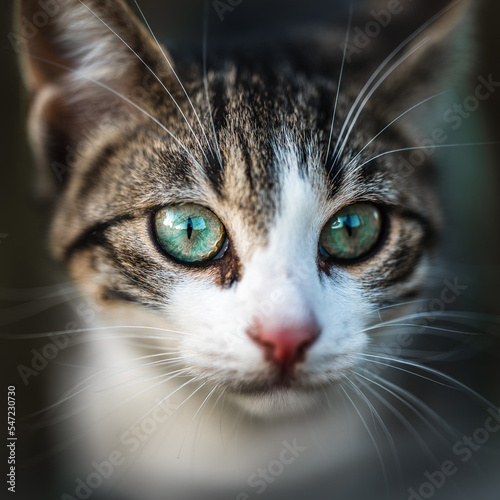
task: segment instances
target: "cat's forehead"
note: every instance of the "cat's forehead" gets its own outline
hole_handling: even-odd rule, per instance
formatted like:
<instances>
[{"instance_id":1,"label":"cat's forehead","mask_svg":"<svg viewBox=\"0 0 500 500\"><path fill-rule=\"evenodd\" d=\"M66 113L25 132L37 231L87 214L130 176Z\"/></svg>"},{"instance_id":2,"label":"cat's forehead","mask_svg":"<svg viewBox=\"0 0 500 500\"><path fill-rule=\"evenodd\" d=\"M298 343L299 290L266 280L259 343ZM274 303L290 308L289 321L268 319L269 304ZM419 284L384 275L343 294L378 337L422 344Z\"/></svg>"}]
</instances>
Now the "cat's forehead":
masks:
<instances>
[{"instance_id":1,"label":"cat's forehead","mask_svg":"<svg viewBox=\"0 0 500 500\"><path fill-rule=\"evenodd\" d=\"M332 123L336 90L336 85L324 78L297 74L289 67L258 71L228 63L222 70L209 73L205 82L202 74L193 85L192 101L203 117L201 127L194 133L189 125L197 122L198 116L188 108L188 119L168 122L198 161L188 158L183 161L178 158L167 159L170 179L172 170L189 171L183 195L188 201L205 202L215 208L222 205L247 217L249 227L267 229L281 209L292 179L310 189L315 199L326 202L336 196L346 203L342 191L350 194L352 201L366 192L361 176L350 177L349 173L354 164L345 169L333 164L331 156L335 145L341 122L349 111L349 93L345 93L337 103L336 116L337 124ZM350 142L359 149L368 142L375 129L371 123L357 130Z\"/></svg>"},{"instance_id":2,"label":"cat's forehead","mask_svg":"<svg viewBox=\"0 0 500 500\"><path fill-rule=\"evenodd\" d=\"M159 127L146 116L137 113L138 122L121 123L114 131L108 130L88 141L91 145L73 174L66 199L73 207L72 211L85 226L91 227L93 223L127 215L140 216L166 205L188 203L201 204L214 211L229 227L235 220L255 245L264 244L274 223L290 205L290 198L299 190L309 193L309 200L303 199L304 208L315 207L324 219L347 204L366 199L377 201L386 193L392 196L402 194L394 188L390 161L374 163L357 171L357 165L375 151L371 146L357 162L349 164L349 156L334 166L331 158L340 125L330 130L333 110L318 107L321 91L315 85L304 82L287 87L284 81L265 90L262 76L245 74L238 78L234 69L209 80L214 89L207 99L202 88L190 95L199 114L187 109L184 120L172 113L172 103L166 103L155 113L163 127ZM357 153L375 133L366 125L355 131L351 140ZM334 89L322 89L329 103L333 105ZM340 123L347 110L341 104L337 111L337 119ZM326 155L331 132L330 158ZM200 118L200 127L195 126Z\"/></svg>"},{"instance_id":3,"label":"cat's forehead","mask_svg":"<svg viewBox=\"0 0 500 500\"><path fill-rule=\"evenodd\" d=\"M141 218L166 205L194 203L207 207L254 248L265 244L276 221L291 204L291 198L300 190L310 196L301 200L305 211L314 206L319 218L318 227L345 205L368 200L385 204L405 195L405 181L394 174L396 159L391 157L357 167L391 144L391 135L387 133L385 143L368 144L379 130L381 120L373 110L350 134L345 151L334 163L334 153L342 126L346 121L359 84L353 76L344 80L345 90L337 96L337 82L320 74L301 72L289 65L263 68L256 68L227 62L205 74L198 68L189 77L180 70L187 89L185 95L171 79L152 87L135 108L127 108L126 120L120 120L114 127L102 126L87 142L89 147L82 149L81 161L71 174L70 185L65 197L73 220L68 242L105 221L123 217ZM174 88L178 91L170 96L165 90ZM148 112L144 113L138 107L145 107Z\"/></svg>"}]
</instances>

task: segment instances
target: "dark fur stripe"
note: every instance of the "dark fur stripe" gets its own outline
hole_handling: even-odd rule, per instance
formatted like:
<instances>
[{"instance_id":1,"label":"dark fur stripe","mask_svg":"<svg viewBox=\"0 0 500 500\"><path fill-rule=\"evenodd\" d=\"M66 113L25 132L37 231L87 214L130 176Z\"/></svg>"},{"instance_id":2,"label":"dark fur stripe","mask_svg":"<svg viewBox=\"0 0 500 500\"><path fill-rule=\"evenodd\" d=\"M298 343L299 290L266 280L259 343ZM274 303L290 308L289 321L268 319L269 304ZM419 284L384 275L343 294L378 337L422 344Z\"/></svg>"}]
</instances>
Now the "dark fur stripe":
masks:
<instances>
[{"instance_id":1,"label":"dark fur stripe","mask_svg":"<svg viewBox=\"0 0 500 500\"><path fill-rule=\"evenodd\" d=\"M69 261L75 253L95 245L103 244L104 240L103 233L110 227L121 222L133 219L133 215L125 214L116 217L108 221L94 225L75 241L67 247L67 248L64 252L63 260Z\"/></svg>"}]
</instances>

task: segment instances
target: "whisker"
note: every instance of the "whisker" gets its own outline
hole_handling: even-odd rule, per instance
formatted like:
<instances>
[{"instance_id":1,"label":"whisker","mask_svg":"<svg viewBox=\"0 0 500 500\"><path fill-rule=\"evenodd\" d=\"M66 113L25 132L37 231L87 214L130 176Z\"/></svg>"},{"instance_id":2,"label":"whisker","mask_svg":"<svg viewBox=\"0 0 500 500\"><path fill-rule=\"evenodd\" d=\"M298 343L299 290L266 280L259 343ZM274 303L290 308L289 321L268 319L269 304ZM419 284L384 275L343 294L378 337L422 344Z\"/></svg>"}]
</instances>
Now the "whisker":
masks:
<instances>
[{"instance_id":1,"label":"whisker","mask_svg":"<svg viewBox=\"0 0 500 500\"><path fill-rule=\"evenodd\" d=\"M316 436L315 429L311 425L310 419L310 415L306 411L300 399L298 399L297 402L300 407L305 419L305 423L307 427L307 430L317 449L326 459L328 455L323 446L320 442Z\"/></svg>"},{"instance_id":2,"label":"whisker","mask_svg":"<svg viewBox=\"0 0 500 500\"><path fill-rule=\"evenodd\" d=\"M2 320L0 323L3 326L31 317L67 302L73 297L78 295L76 292L71 293L67 291L62 295L56 295L49 298L38 299L35 301L8 307L1 310Z\"/></svg>"},{"instance_id":3,"label":"whisker","mask_svg":"<svg viewBox=\"0 0 500 500\"><path fill-rule=\"evenodd\" d=\"M347 168L355 162L356 160L369 145L373 143L378 137L395 123L407 114L422 105L448 92L449 91L442 91L431 96L423 100L417 104L408 109L393 120L377 134L363 147L351 161L347 164L345 168Z\"/></svg>"},{"instance_id":4,"label":"whisker","mask_svg":"<svg viewBox=\"0 0 500 500\"><path fill-rule=\"evenodd\" d=\"M202 384L202 385L198 387L178 405L175 408L168 416L168 419L172 418L173 415L186 403L206 384ZM164 445L164 441L162 440L158 440L158 446L155 448L157 449ZM155 406L156 407L164 403L165 399L161 401ZM141 417L141 418L136 425L139 425L139 421L140 423L145 417L146 416ZM129 469L132 467L135 462L135 459L130 466ZM194 379L193 379L189 382L195 382L198 380ZM170 395L166 398L167 400L170 396Z\"/></svg>"},{"instance_id":5,"label":"whisker","mask_svg":"<svg viewBox=\"0 0 500 500\"><path fill-rule=\"evenodd\" d=\"M387 155L396 153L401 152L426 149L441 148L468 147L476 147L498 145L500 144L500 142L474 142L468 143L446 144L435 144L431 147L427 146L422 146L402 148L389 151L379 154L373 157L356 167L357 170L360 169L369 163L377 159Z\"/></svg>"},{"instance_id":6,"label":"whisker","mask_svg":"<svg viewBox=\"0 0 500 500\"><path fill-rule=\"evenodd\" d=\"M407 46L421 33L449 10L450 10L463 0L456 0L450 4L431 18L416 30L391 52L372 75L358 95L350 110L339 135L334 151L334 157L337 151L337 148L354 111L368 89L378 76L392 59Z\"/></svg>"},{"instance_id":7,"label":"whisker","mask_svg":"<svg viewBox=\"0 0 500 500\"><path fill-rule=\"evenodd\" d=\"M223 387L219 387L220 391L219 397L216 400L212 408L209 413L207 418L209 419L213 412L213 411L222 397L225 396L226 392L226 391Z\"/></svg>"},{"instance_id":8,"label":"whisker","mask_svg":"<svg viewBox=\"0 0 500 500\"><path fill-rule=\"evenodd\" d=\"M7 301L38 300L41 300L65 294L71 290L76 290L74 283L68 282L64 282L62 283L45 286L22 289L6 288L0 287L0 299Z\"/></svg>"},{"instance_id":9,"label":"whisker","mask_svg":"<svg viewBox=\"0 0 500 500\"><path fill-rule=\"evenodd\" d=\"M436 376L456 386L472 396L489 408L496 410L498 409L495 405L477 392L463 383L448 375L435 369L413 362L392 357L384 357L375 355L366 354L362 355L371 358L385 359L385 360L416 368ZM437 380L427 379L442 385ZM416 376L418 376L418 373L409 372ZM390 365L393 368L399 368Z\"/></svg>"},{"instance_id":10,"label":"whisker","mask_svg":"<svg viewBox=\"0 0 500 500\"><path fill-rule=\"evenodd\" d=\"M385 406L389 409L404 426L408 430L415 440L425 452L430 459L433 464L437 466L440 465L436 457L426 442L418 432L415 428L402 413L397 410L393 404L389 403L389 401L370 386L362 381L359 382L375 397Z\"/></svg>"},{"instance_id":11,"label":"whisker","mask_svg":"<svg viewBox=\"0 0 500 500\"><path fill-rule=\"evenodd\" d=\"M441 433L434 428L434 427L425 416L406 400L387 387L380 383L379 383L372 379L365 376L358 372L353 371L357 377L362 379L367 382L375 385L383 390L387 392L396 399L402 403L420 418L438 437L445 444L449 446L451 444L447 440L443 439ZM365 372L370 374L373 378L382 379L381 377L377 377L376 375L369 372L368 370L362 369ZM364 383L361 380L360 383Z\"/></svg>"},{"instance_id":12,"label":"whisker","mask_svg":"<svg viewBox=\"0 0 500 500\"><path fill-rule=\"evenodd\" d=\"M201 122L198 114L185 88L173 67L163 48L159 42L137 1L138 0L134 0L134 2L155 42L160 50L162 54L170 69L175 77L188 101L192 110L193 111L201 130L207 144L211 151L211 147L207 137L203 126Z\"/></svg>"},{"instance_id":13,"label":"whisker","mask_svg":"<svg viewBox=\"0 0 500 500\"><path fill-rule=\"evenodd\" d=\"M380 382L380 387L388 392L406 405L414 411L416 410L406 401L402 398L398 397L393 391L398 392L407 398L418 406L434 420L440 427L445 429L450 434L452 438L456 438L459 434L459 432L451 427L446 421L420 399L401 387L391 382L383 377L373 373L366 369L359 368L364 372ZM425 421L431 430L437 434L441 439L441 434L435 430L434 426L425 418ZM370 383L378 384L374 381L356 372L355 373L359 376L365 379ZM445 444L449 445L451 443L447 442Z\"/></svg>"},{"instance_id":14,"label":"whisker","mask_svg":"<svg viewBox=\"0 0 500 500\"><path fill-rule=\"evenodd\" d=\"M199 147L208 164L208 159L202 146L200 142L191 125L187 119L184 113L173 96L162 81L150 67L124 39L115 31L98 15L89 7L81 0L78 0L80 4L81 4L88 10L107 28L124 44L155 78L160 84L173 102L176 107L182 116Z\"/></svg>"},{"instance_id":15,"label":"whisker","mask_svg":"<svg viewBox=\"0 0 500 500\"><path fill-rule=\"evenodd\" d=\"M467 354L468 357L472 357L475 354L470 352L471 345L460 343L453 349L446 351L433 351L418 349L398 349L398 356L404 357L406 359L414 359L420 362L430 363L448 361L454 362L457 359L455 355L463 353ZM386 354L391 353L391 350L383 347L379 348L371 346L370 353L377 354ZM456 340L451 336L447 337L443 336L445 338Z\"/></svg>"},{"instance_id":16,"label":"whisker","mask_svg":"<svg viewBox=\"0 0 500 500\"><path fill-rule=\"evenodd\" d=\"M418 318L423 317L441 317L449 319L449 318L454 319L455 318L464 319L479 320L487 322L496 323L500 323L500 315L495 315L465 311L426 311L415 313L397 318L402 320Z\"/></svg>"},{"instance_id":17,"label":"whisker","mask_svg":"<svg viewBox=\"0 0 500 500\"><path fill-rule=\"evenodd\" d=\"M386 359L390 361L388 358L378 355L360 354L355 357L364 361L370 361L374 363L389 367L396 370L401 371L436 384L441 385L449 389L456 389L456 388L435 380L420 374L404 369L400 367L391 365L391 364L376 360L370 359L366 359L366 357L370 358L374 357L382 359Z\"/></svg>"},{"instance_id":18,"label":"whisker","mask_svg":"<svg viewBox=\"0 0 500 500\"><path fill-rule=\"evenodd\" d=\"M372 415L376 418L384 433L388 442L392 454L394 459L394 463L397 469L401 485L402 473L401 467L399 459L399 455L396 448L394 440L387 426L384 422L380 415L373 405L366 396L360 388L349 379L347 377L346 380L350 385L359 395L369 408Z\"/></svg>"},{"instance_id":19,"label":"whisker","mask_svg":"<svg viewBox=\"0 0 500 500\"><path fill-rule=\"evenodd\" d=\"M138 425L141 422L158 407L173 395L183 388L188 384L201 380L194 377L177 388L165 397L160 400L157 404L146 413L138 420L136 422L133 427ZM171 416L176 412L195 394L206 384L206 382L201 385L193 392L188 397L184 399L182 403L178 405L174 411Z\"/></svg>"},{"instance_id":20,"label":"whisker","mask_svg":"<svg viewBox=\"0 0 500 500\"><path fill-rule=\"evenodd\" d=\"M342 390L348 399L358 415L370 438L374 446L377 455L380 462L383 474L387 492L390 492L388 477L386 467L381 453L377 443L370 429L358 408L357 407L354 402L345 389L342 384L339 384L340 389Z\"/></svg>"},{"instance_id":21,"label":"whisker","mask_svg":"<svg viewBox=\"0 0 500 500\"><path fill-rule=\"evenodd\" d=\"M405 302L398 303L380 307L373 310L361 314L361 317L363 317L384 311L390 309L406 306L418 303L426 302L429 300L426 298L420 298L422 299L417 299ZM379 314L379 318L381 319L380 314Z\"/></svg>"},{"instance_id":22,"label":"whisker","mask_svg":"<svg viewBox=\"0 0 500 500\"><path fill-rule=\"evenodd\" d=\"M102 379L97 380L96 382L87 386L75 393L70 394L65 400L67 400L81 393L97 384L121 374L125 373L129 371L141 368L156 366L164 366L177 363L180 361L195 357L195 355L182 354L181 351L172 351L174 352L151 355L140 358L134 358L137 360L148 358L154 356L163 356L173 354L181 354L183 355L176 358L167 358L157 361L133 366L121 369L118 367L111 367L105 368L87 378L82 382L76 384L73 388L74 390L81 386L85 383L109 371L118 369L120 371L116 371ZM153 380L165 375L163 374L155 377L148 377L148 380ZM134 361L134 359L127 361L128 362ZM65 401L60 401L59 404ZM89 368L87 365L85 368Z\"/></svg>"},{"instance_id":23,"label":"whisker","mask_svg":"<svg viewBox=\"0 0 500 500\"><path fill-rule=\"evenodd\" d=\"M70 446L74 444L90 434L94 428L90 425L82 431L75 435L71 438L66 440L62 443L58 445L51 448L44 453L42 453L28 461L27 465L32 465L40 462L66 449ZM193 382L194 378L189 381Z\"/></svg>"},{"instance_id":24,"label":"whisker","mask_svg":"<svg viewBox=\"0 0 500 500\"><path fill-rule=\"evenodd\" d=\"M152 354L139 357L130 359L127 360L127 362L139 361L144 359L148 359L156 357L158 357L175 354L179 354L182 352L180 351L167 351L169 352L164 352L156 354Z\"/></svg>"},{"instance_id":25,"label":"whisker","mask_svg":"<svg viewBox=\"0 0 500 500\"><path fill-rule=\"evenodd\" d=\"M195 438L193 441L193 447L192 452L193 458L196 450L199 449L199 445L202 438L203 430L200 431L200 427L202 420L202 416L200 415L195 433ZM216 399L209 412L206 418L208 422L213 412L217 406L220 400L226 392L223 388L217 387L220 391L219 395Z\"/></svg>"},{"instance_id":26,"label":"whisker","mask_svg":"<svg viewBox=\"0 0 500 500\"><path fill-rule=\"evenodd\" d=\"M411 434L431 461L435 467L439 468L441 464L427 443L417 431L415 427L398 411L394 405L390 404L386 398L385 398L366 383L360 381L364 386L392 412ZM457 491L463 498L463 493L453 479L451 483ZM396 398L406 404L408 404L390 391L389 392ZM448 447L450 443L440 438L440 440ZM423 418L421 414L414 409L409 405L410 409L417 413L422 418ZM431 424L428 425L434 430ZM388 390L381 386L380 386L384 390ZM439 435L441 435L437 432L435 433Z\"/></svg>"},{"instance_id":27,"label":"whisker","mask_svg":"<svg viewBox=\"0 0 500 500\"><path fill-rule=\"evenodd\" d=\"M328 406L328 408L332 408L332 405L329 397L327 393L325 388L322 385L321 388L325 396Z\"/></svg>"},{"instance_id":28,"label":"whisker","mask_svg":"<svg viewBox=\"0 0 500 500\"><path fill-rule=\"evenodd\" d=\"M345 38L343 55L337 89L331 123L329 138L325 159L324 168L326 171L326 166L328 162L330 149L333 136L333 132L335 121L340 91L343 76L344 68L346 57L347 52L348 42L352 25L353 11L353 0L350 0L349 16L348 25Z\"/></svg>"},{"instance_id":29,"label":"whisker","mask_svg":"<svg viewBox=\"0 0 500 500\"><path fill-rule=\"evenodd\" d=\"M187 155L199 169L201 173L204 172L203 168L186 147L178 138L157 119L145 110L122 94L105 84L79 71L66 66L44 58L36 56L25 51L19 51L32 59L35 59L63 70L74 74L97 85L115 95L133 107L146 116L159 126L163 130L182 148Z\"/></svg>"},{"instance_id":30,"label":"whisker","mask_svg":"<svg viewBox=\"0 0 500 500\"><path fill-rule=\"evenodd\" d=\"M162 351L166 348L165 347L164 345L150 344L136 341L137 340L127 340L123 343L132 347L137 348L146 349L150 351ZM175 338L176 337L172 336L171 339ZM134 338L132 337L127 337L130 338Z\"/></svg>"},{"instance_id":31,"label":"whisker","mask_svg":"<svg viewBox=\"0 0 500 500\"><path fill-rule=\"evenodd\" d=\"M334 160L331 170L338 162L342 154L360 115L367 103L376 91L388 77L412 55L428 42L431 38L427 37L423 40L407 53L397 60L381 78L377 82L374 86L368 93L368 94L361 104L352 121L342 144Z\"/></svg>"},{"instance_id":32,"label":"whisker","mask_svg":"<svg viewBox=\"0 0 500 500\"><path fill-rule=\"evenodd\" d=\"M64 397L42 409L38 410L27 416L27 418L32 418L40 415L58 407L99 383L108 378L108 377L102 380L100 379L93 383L88 385L81 389ZM154 387L177 376L178 375L188 371L187 367L172 372L154 377L149 377L148 380L153 380L164 377L167 380L162 380L160 383L153 386ZM85 409L89 408L93 405L87 405L86 407L82 408L71 414L68 416L73 416L79 413ZM67 415L58 418L55 423L66 420L68 417ZM132 399L144 393L142 392L133 396ZM121 404L125 404L130 400L126 400ZM95 376L99 376L98 372Z\"/></svg>"},{"instance_id":33,"label":"whisker","mask_svg":"<svg viewBox=\"0 0 500 500\"><path fill-rule=\"evenodd\" d=\"M103 378L98 380L93 384L92 384L81 391L86 390L91 387L122 374L142 368L161 367L165 367L169 365L179 365L181 360L187 359L192 356L185 355L175 358L165 359L134 366L115 372ZM106 387L95 392L99 393L109 393L110 390L126 388L137 384L142 380L156 380L164 376L166 374L162 373L152 377L151 376L145 377L137 377L128 383L120 383L114 386Z\"/></svg>"},{"instance_id":34,"label":"whisker","mask_svg":"<svg viewBox=\"0 0 500 500\"><path fill-rule=\"evenodd\" d=\"M223 397L219 425L219 433L222 445L223 448L226 449L226 446L224 442L223 431L222 429L223 425L223 418L225 407L225 403L226 393L227 392L223 391L224 396Z\"/></svg>"},{"instance_id":35,"label":"whisker","mask_svg":"<svg viewBox=\"0 0 500 500\"><path fill-rule=\"evenodd\" d=\"M49 336L66 335L71 334L119 329L133 329L148 330L172 333L196 338L200 338L200 336L191 332L186 332L163 328L147 326L123 325L118 325L116 326L110 326L92 327L66 330L29 334L0 334L0 338L12 340L20 340L44 338ZM156 336L144 336L144 338L158 339L169 338L178 338L178 335L158 335ZM105 340L116 337L103 337L99 336L94 338L100 340ZM128 338L126 336L120 338Z\"/></svg>"},{"instance_id":36,"label":"whisker","mask_svg":"<svg viewBox=\"0 0 500 500\"><path fill-rule=\"evenodd\" d=\"M441 332L451 333L455 334L475 336L481 336L484 334L478 333L468 332L450 329L445 328L441 327L437 327L426 325L422 325L410 323L396 323L391 321L387 321L389 322L379 324L374 326L368 327L362 330L364 332L375 330L382 328L395 327L407 327L422 328L428 330L435 330Z\"/></svg>"},{"instance_id":37,"label":"whisker","mask_svg":"<svg viewBox=\"0 0 500 500\"><path fill-rule=\"evenodd\" d=\"M204 13L203 47L203 78L204 84L205 94L209 115L212 131L213 138L215 145L215 150L218 161L221 168L223 170L223 166L218 140L217 135L213 118L213 115L209 97L209 93L207 73L207 56L208 34L208 0L205 0Z\"/></svg>"},{"instance_id":38,"label":"whisker","mask_svg":"<svg viewBox=\"0 0 500 500\"><path fill-rule=\"evenodd\" d=\"M203 401L198 409L193 416L185 432L185 434L182 440L181 445L179 451L177 455L177 459L180 459L180 456L186 439L190 428L198 415L209 399L218 388L218 386L215 386L209 393ZM201 387L206 384L206 381Z\"/></svg>"}]
</instances>

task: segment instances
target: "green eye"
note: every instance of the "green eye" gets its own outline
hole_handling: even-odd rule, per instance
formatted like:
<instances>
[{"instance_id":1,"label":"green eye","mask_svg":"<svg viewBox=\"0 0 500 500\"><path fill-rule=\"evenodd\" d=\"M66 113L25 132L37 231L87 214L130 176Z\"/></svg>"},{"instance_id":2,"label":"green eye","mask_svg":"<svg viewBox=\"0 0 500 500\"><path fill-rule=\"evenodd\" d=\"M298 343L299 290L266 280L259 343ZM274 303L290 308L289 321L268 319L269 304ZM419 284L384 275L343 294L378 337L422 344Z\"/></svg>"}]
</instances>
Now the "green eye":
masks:
<instances>
[{"instance_id":1,"label":"green eye","mask_svg":"<svg viewBox=\"0 0 500 500\"><path fill-rule=\"evenodd\" d=\"M382 220L380 212L374 204L366 203L359 203L340 210L330 219L321 232L320 241L320 248L322 252L331 257L345 260L354 259L361 257L370 251L377 243L381 234Z\"/></svg>"},{"instance_id":2,"label":"green eye","mask_svg":"<svg viewBox=\"0 0 500 500\"><path fill-rule=\"evenodd\" d=\"M217 216L209 210L199 205L193 204L187 204L164 207L155 214L155 230L158 241L162 248L173 257L184 262L200 262L212 260L221 252L226 240L225 228Z\"/></svg>"}]
</instances>

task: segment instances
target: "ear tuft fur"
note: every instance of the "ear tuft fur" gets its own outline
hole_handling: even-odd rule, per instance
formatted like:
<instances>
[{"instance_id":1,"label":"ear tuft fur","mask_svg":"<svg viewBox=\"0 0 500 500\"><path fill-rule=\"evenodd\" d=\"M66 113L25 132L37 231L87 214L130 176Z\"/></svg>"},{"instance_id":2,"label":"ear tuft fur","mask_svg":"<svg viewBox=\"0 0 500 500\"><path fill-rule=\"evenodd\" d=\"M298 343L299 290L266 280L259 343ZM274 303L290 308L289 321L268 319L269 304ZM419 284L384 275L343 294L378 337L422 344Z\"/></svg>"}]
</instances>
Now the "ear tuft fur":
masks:
<instances>
[{"instance_id":1,"label":"ear tuft fur","mask_svg":"<svg viewBox=\"0 0 500 500\"><path fill-rule=\"evenodd\" d=\"M132 113L136 110L126 101L134 101L134 89L141 85L145 75L150 73L146 66L166 80L169 71L160 49L146 30L122 0L18 0L17 5L15 42L20 51L20 60L30 99L29 129L37 162L42 171L41 182L42 198L54 199L62 189L71 169L67 158L101 129L115 125L118 113ZM142 100L140 106L147 109L148 103Z\"/></svg>"}]
</instances>

